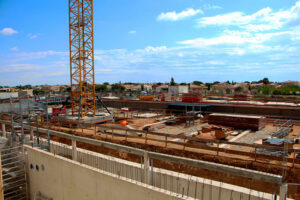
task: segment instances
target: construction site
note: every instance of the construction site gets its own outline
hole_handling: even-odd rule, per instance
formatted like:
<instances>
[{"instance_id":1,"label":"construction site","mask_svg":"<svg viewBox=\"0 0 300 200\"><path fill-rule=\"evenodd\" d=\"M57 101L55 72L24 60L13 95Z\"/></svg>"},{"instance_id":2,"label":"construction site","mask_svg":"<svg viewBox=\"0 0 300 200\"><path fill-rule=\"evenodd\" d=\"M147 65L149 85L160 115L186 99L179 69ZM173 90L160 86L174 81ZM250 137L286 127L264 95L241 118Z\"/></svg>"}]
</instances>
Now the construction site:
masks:
<instances>
[{"instance_id":1,"label":"construction site","mask_svg":"<svg viewBox=\"0 0 300 200\"><path fill-rule=\"evenodd\" d=\"M203 93L183 93L178 89L174 89L168 94L137 94L135 98L124 98L127 94L99 94L95 92L93 11L93 0L69 0L70 77L71 92L66 95L47 95L37 98L8 98L0 104L0 136L1 160L0 199L39 199L43 200L78 199L82 200L95 199L190 199L213 200L271 200L300 199L300 100L257 99L245 96L238 96L234 98L219 95L203 95Z\"/></svg>"}]
</instances>

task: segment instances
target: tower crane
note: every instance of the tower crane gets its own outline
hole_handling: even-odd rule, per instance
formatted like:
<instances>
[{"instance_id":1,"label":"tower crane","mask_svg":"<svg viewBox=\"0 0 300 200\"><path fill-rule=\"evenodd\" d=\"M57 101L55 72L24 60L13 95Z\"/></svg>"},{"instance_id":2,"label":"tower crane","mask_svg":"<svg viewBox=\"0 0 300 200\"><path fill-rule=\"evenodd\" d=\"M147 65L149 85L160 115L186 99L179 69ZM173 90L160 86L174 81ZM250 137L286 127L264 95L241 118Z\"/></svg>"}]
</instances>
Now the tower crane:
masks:
<instances>
[{"instance_id":1,"label":"tower crane","mask_svg":"<svg viewBox=\"0 0 300 200\"><path fill-rule=\"evenodd\" d=\"M77 115L82 118L88 114L96 115L96 111L95 94L95 86L94 63L94 44L93 21L93 0L69 0L69 34L70 56L70 70L71 92L70 92L72 111L72 115Z\"/></svg>"}]
</instances>

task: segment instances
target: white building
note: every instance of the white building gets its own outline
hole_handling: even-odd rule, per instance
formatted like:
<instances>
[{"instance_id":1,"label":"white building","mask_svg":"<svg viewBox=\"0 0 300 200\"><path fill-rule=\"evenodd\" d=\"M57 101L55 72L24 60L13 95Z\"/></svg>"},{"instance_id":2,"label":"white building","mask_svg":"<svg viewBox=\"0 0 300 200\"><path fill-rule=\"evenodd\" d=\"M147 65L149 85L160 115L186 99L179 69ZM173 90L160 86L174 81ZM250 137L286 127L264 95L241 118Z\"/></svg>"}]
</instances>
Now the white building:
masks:
<instances>
[{"instance_id":1,"label":"white building","mask_svg":"<svg viewBox=\"0 0 300 200\"><path fill-rule=\"evenodd\" d=\"M187 85L177 85L173 86L169 86L169 88L168 93L172 95L173 96L179 95L177 94L180 93L188 93L189 89Z\"/></svg>"}]
</instances>

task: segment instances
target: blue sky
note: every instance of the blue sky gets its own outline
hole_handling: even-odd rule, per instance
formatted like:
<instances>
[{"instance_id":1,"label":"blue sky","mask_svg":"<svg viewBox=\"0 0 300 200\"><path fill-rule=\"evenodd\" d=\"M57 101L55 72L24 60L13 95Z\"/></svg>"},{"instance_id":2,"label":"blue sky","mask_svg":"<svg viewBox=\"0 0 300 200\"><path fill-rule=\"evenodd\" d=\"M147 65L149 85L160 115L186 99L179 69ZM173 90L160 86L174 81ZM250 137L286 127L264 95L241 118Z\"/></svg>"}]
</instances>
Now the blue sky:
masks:
<instances>
[{"instance_id":1,"label":"blue sky","mask_svg":"<svg viewBox=\"0 0 300 200\"><path fill-rule=\"evenodd\" d=\"M172 76L176 82L190 82L196 80L205 82L234 80L235 81L247 81L258 80L268 76L271 81L300 80L300 0L176 0L94 0L95 77L96 83L109 82L162 82L169 81ZM68 0L0 0L0 85L38 84L69 84Z\"/></svg>"}]
</instances>

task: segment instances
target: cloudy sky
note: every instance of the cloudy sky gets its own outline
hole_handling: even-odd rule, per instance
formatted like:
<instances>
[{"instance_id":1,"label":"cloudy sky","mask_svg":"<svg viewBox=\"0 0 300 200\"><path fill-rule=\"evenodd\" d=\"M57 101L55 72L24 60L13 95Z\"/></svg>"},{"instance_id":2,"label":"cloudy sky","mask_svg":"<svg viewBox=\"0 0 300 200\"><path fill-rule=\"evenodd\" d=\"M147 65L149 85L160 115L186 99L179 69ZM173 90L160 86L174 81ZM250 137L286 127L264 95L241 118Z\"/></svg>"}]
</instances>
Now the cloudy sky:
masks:
<instances>
[{"instance_id":1,"label":"cloudy sky","mask_svg":"<svg viewBox=\"0 0 300 200\"><path fill-rule=\"evenodd\" d=\"M169 81L170 77L174 77L176 82L188 82L196 80L205 82L216 81L246 81L258 80L268 76L271 81L300 80L300 0L125 0L94 0L95 78L97 83L108 82L112 83L120 81L141 82L162 82ZM69 84L68 0L0 0L0 85L38 84Z\"/></svg>"}]
</instances>

